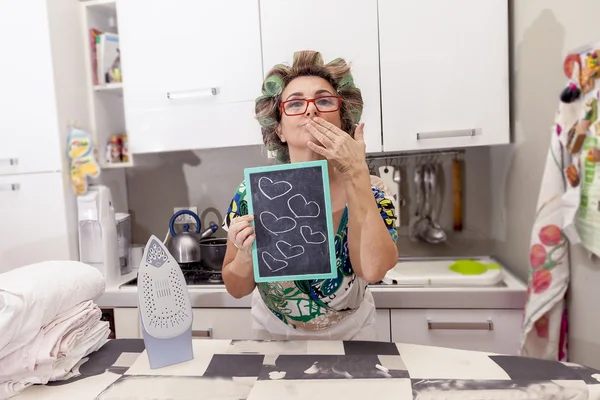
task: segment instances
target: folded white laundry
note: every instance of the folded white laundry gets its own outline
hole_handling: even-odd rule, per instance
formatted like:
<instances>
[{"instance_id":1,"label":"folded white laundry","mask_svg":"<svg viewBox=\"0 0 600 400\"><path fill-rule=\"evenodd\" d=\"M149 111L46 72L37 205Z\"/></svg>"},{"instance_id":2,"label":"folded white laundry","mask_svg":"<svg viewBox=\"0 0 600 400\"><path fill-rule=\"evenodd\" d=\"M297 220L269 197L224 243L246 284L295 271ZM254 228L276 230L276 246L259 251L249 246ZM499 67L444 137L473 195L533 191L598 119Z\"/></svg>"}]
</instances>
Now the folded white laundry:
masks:
<instances>
[{"instance_id":1,"label":"folded white laundry","mask_svg":"<svg viewBox=\"0 0 600 400\"><path fill-rule=\"evenodd\" d=\"M69 373L74 366L84 357L100 348L107 340L110 331L108 323L101 321L101 311L93 301L85 301L59 314L41 329L31 342L5 357L0 359L0 399L8 398L17 394L29 386L35 384L44 384L50 381L60 379Z\"/></svg>"},{"instance_id":2,"label":"folded white laundry","mask_svg":"<svg viewBox=\"0 0 600 400\"><path fill-rule=\"evenodd\" d=\"M48 261L22 267L0 274L0 359L31 342L38 333L41 327L47 324L60 313L73 307L82 302L95 299L103 293L105 288L104 278L97 269L89 265L75 261Z\"/></svg>"}]
</instances>

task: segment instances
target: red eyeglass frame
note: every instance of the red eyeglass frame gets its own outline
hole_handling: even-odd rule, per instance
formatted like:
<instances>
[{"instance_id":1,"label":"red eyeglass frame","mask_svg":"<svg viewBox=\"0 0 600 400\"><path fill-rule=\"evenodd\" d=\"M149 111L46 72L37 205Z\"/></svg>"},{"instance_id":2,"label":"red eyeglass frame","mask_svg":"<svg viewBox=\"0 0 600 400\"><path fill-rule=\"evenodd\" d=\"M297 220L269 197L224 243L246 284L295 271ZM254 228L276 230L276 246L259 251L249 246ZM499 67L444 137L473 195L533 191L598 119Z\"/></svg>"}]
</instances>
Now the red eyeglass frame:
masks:
<instances>
[{"instance_id":1,"label":"red eyeglass frame","mask_svg":"<svg viewBox=\"0 0 600 400\"><path fill-rule=\"evenodd\" d=\"M314 103L315 107L320 112L326 113L333 112L337 111L341 109L343 99L339 96L321 96L316 98L310 99L293 99L284 101L280 103L280 113L284 114L288 116L294 116L303 115L307 110L310 103ZM297 101L300 100L306 101L306 106L305 110L301 113L297 114L287 114L284 109L284 105L289 102ZM328 111L321 111L315 101L324 98L336 98L338 101L338 107L336 110Z\"/></svg>"}]
</instances>

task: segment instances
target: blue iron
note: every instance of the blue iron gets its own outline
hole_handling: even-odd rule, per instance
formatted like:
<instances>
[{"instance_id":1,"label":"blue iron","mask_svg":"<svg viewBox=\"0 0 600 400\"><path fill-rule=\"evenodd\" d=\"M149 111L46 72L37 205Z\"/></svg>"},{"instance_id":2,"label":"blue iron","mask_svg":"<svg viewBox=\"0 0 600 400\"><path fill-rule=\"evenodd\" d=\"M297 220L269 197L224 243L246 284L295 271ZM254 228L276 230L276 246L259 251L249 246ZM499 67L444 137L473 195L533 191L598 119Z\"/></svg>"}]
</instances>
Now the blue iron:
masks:
<instances>
[{"instance_id":1,"label":"blue iron","mask_svg":"<svg viewBox=\"0 0 600 400\"><path fill-rule=\"evenodd\" d=\"M193 359L192 338L192 329L193 315L187 285L179 265L160 240L156 236L151 236L146 246L139 269L137 286L138 290L138 306L144 341L149 360L150 366L153 369L188 361Z\"/></svg>"}]
</instances>

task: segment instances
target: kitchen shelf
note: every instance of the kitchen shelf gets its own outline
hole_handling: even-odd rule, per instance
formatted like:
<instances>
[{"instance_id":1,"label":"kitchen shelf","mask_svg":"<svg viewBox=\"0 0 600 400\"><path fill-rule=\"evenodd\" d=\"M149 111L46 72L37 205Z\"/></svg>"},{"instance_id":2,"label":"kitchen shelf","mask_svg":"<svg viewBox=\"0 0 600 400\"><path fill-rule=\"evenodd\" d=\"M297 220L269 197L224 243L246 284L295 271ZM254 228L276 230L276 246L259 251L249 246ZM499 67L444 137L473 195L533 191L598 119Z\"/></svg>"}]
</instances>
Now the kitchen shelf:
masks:
<instances>
[{"instance_id":1,"label":"kitchen shelf","mask_svg":"<svg viewBox=\"0 0 600 400\"><path fill-rule=\"evenodd\" d=\"M88 100L90 112L89 123L89 130L93 137L97 153L97 159L101 170L108 170L115 171L108 174L112 177L118 176L125 177L124 169L134 167L134 160L130 153L128 162L118 163L106 163L106 149L112 135L127 134L125 121L123 100L124 82L94 84L95 67L92 60L93 54L90 42L92 28L102 33L110 32L118 35L119 31L118 20L118 9L116 0L80 0L82 24L82 38L86 52L86 72L88 84Z\"/></svg>"},{"instance_id":2,"label":"kitchen shelf","mask_svg":"<svg viewBox=\"0 0 600 400\"><path fill-rule=\"evenodd\" d=\"M116 13L116 0L81 0L87 8L92 8L96 11L112 15Z\"/></svg>"}]
</instances>

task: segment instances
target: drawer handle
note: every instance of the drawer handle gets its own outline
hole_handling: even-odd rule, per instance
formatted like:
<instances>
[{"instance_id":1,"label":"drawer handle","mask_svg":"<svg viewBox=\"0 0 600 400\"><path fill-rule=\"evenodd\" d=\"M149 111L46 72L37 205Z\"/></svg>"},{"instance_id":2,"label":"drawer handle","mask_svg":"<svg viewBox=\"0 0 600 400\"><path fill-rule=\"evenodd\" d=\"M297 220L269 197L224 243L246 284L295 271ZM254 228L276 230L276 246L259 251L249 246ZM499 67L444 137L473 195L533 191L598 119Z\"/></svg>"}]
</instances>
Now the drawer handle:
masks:
<instances>
[{"instance_id":1,"label":"drawer handle","mask_svg":"<svg viewBox=\"0 0 600 400\"><path fill-rule=\"evenodd\" d=\"M14 183L10 184L1 184L0 187L0 191L17 191L20 189L20 185L18 183Z\"/></svg>"},{"instance_id":2,"label":"drawer handle","mask_svg":"<svg viewBox=\"0 0 600 400\"><path fill-rule=\"evenodd\" d=\"M434 132L430 132L416 133L417 140L432 139L446 138L453 137L461 137L474 136L478 134L478 129L466 129L464 130L444 131Z\"/></svg>"},{"instance_id":3,"label":"drawer handle","mask_svg":"<svg viewBox=\"0 0 600 400\"><path fill-rule=\"evenodd\" d=\"M209 88L207 89L202 89L181 91L169 92L166 94L168 99L173 100L189 98L197 98L209 96L215 96L219 93L217 88Z\"/></svg>"},{"instance_id":4,"label":"drawer handle","mask_svg":"<svg viewBox=\"0 0 600 400\"><path fill-rule=\"evenodd\" d=\"M192 337L195 338L201 338L212 339L213 333L213 332L212 328L209 328L205 330L192 330Z\"/></svg>"},{"instance_id":5,"label":"drawer handle","mask_svg":"<svg viewBox=\"0 0 600 400\"><path fill-rule=\"evenodd\" d=\"M427 323L428 327L428 330L483 330L492 331L494 327L493 326L493 320L488 320L485 322L435 322L428 319Z\"/></svg>"},{"instance_id":6,"label":"drawer handle","mask_svg":"<svg viewBox=\"0 0 600 400\"><path fill-rule=\"evenodd\" d=\"M6 165L11 166L18 165L18 159L16 158L9 158L5 159L0 159L0 166Z\"/></svg>"}]
</instances>

